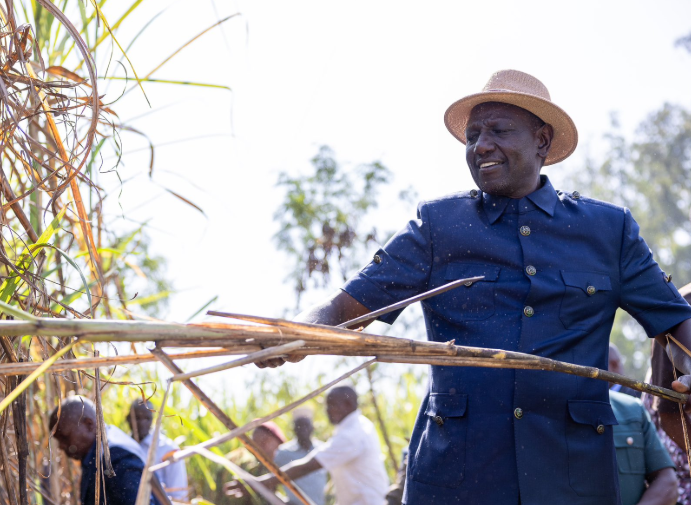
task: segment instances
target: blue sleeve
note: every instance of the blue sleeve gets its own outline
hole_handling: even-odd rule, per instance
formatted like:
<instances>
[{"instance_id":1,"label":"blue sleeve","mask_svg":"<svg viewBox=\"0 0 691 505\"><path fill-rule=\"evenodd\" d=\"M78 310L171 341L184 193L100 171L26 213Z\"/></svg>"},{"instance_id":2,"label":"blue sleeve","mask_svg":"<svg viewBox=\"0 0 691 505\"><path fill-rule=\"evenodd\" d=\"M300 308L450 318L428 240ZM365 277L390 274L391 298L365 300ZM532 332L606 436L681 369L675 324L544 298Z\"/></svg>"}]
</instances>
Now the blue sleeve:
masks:
<instances>
[{"instance_id":1,"label":"blue sleeve","mask_svg":"<svg viewBox=\"0 0 691 505\"><path fill-rule=\"evenodd\" d=\"M423 202L418 208L418 218L409 222L406 227L391 238L383 248L377 251L372 261L346 282L342 289L369 309L376 310L426 291L428 287L433 255L430 233L430 224L426 206ZM401 312L397 311L380 317L381 321L392 324Z\"/></svg>"},{"instance_id":2,"label":"blue sleeve","mask_svg":"<svg viewBox=\"0 0 691 505\"><path fill-rule=\"evenodd\" d=\"M120 448L116 447L111 449L111 458L116 475L110 478L104 477L107 501L108 505L134 505L136 501L137 493L144 467L143 462L137 457L131 453Z\"/></svg>"},{"instance_id":3,"label":"blue sleeve","mask_svg":"<svg viewBox=\"0 0 691 505\"><path fill-rule=\"evenodd\" d=\"M653 337L666 331L687 319L691 318L691 308L655 261L649 248L639 234L639 227L628 209L625 209L624 224L620 262L621 295L620 306L635 318L644 329L649 337Z\"/></svg>"}]
</instances>

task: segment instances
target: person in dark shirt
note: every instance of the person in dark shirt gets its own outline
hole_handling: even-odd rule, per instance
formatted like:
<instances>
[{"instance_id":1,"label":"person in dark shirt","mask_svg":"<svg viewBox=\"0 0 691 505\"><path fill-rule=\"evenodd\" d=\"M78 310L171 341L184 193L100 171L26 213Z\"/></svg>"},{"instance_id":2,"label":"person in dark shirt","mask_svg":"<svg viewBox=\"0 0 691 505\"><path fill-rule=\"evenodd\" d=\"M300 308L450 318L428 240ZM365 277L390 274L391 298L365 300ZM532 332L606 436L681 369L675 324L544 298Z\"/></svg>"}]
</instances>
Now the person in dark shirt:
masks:
<instances>
[{"instance_id":1,"label":"person in dark shirt","mask_svg":"<svg viewBox=\"0 0 691 505\"><path fill-rule=\"evenodd\" d=\"M684 504L691 503L691 478L689 468L689 463L686 453L686 445L679 407L677 403L648 395L644 395L644 403L648 409L662 441L669 452L677 469L678 486L679 494L678 502ZM675 370L664 348L658 343L654 341L651 345L651 373L650 382L655 385L668 388L675 379ZM678 290L687 301L691 301L691 282ZM691 416L685 412L687 426L691 424ZM677 377L683 374L676 370Z\"/></svg>"},{"instance_id":2,"label":"person in dark shirt","mask_svg":"<svg viewBox=\"0 0 691 505\"><path fill-rule=\"evenodd\" d=\"M51 431L55 428L54 436L60 448L69 458L81 461L82 473L80 487L81 505L95 505L95 500L97 476L96 471L96 448L97 420L95 406L89 399L79 396L73 396L63 401L60 407L53 410L50 417L50 427ZM145 455L133 439L114 426L106 426L112 466L115 473L113 477L102 477L101 502L110 505L134 505L144 466ZM159 503L152 500L152 505Z\"/></svg>"}]
</instances>

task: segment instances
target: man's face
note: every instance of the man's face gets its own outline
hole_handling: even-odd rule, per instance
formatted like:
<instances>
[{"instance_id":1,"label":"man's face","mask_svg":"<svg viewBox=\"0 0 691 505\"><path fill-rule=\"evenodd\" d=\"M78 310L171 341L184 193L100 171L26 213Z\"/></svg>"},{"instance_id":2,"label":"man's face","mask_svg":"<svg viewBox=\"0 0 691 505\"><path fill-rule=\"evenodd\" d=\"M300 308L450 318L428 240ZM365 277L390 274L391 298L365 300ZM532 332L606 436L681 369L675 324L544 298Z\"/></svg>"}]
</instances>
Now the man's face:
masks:
<instances>
[{"instance_id":1,"label":"man's face","mask_svg":"<svg viewBox=\"0 0 691 505\"><path fill-rule=\"evenodd\" d=\"M298 441L309 441L313 430L313 425L311 419L305 417L301 417L294 420L294 431Z\"/></svg>"},{"instance_id":2,"label":"man's face","mask_svg":"<svg viewBox=\"0 0 691 505\"><path fill-rule=\"evenodd\" d=\"M144 404L131 408L130 413L127 419L132 431L133 437L139 441L143 440L149 433L153 422L153 415L151 411L147 409ZM136 432L133 425L133 424L134 422L136 425Z\"/></svg>"},{"instance_id":3,"label":"man's face","mask_svg":"<svg viewBox=\"0 0 691 505\"><path fill-rule=\"evenodd\" d=\"M88 418L82 418L80 422L70 422L66 419L61 420L55 433L54 437L58 442L60 448L69 458L77 460L82 460L91 448L95 441L96 437L96 427L92 419Z\"/></svg>"},{"instance_id":4,"label":"man's face","mask_svg":"<svg viewBox=\"0 0 691 505\"><path fill-rule=\"evenodd\" d=\"M539 187L539 178L540 170L551 143L551 126L541 128L537 118L527 111L513 105L495 102L479 104L471 112L466 131L466 159L474 181L482 191L494 195L507 196L513 198L522 198Z\"/></svg>"}]
</instances>

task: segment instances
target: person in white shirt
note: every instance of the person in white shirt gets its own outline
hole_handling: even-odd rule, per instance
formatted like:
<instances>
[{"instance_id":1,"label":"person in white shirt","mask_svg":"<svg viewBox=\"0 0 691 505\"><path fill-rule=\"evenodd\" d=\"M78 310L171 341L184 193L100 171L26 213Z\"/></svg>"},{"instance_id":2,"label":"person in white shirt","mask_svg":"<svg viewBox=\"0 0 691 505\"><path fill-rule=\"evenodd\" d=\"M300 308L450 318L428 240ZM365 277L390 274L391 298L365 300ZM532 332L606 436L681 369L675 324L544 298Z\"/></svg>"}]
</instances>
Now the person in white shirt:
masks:
<instances>
[{"instance_id":1,"label":"person in white shirt","mask_svg":"<svg viewBox=\"0 0 691 505\"><path fill-rule=\"evenodd\" d=\"M132 432L132 436L139 444L147 455L154 436L150 432L153 420L153 405L149 402L137 400L132 403L127 419ZM188 482L185 464L183 460L156 471L155 473L169 496L176 501L188 501ZM179 450L179 446L160 432L155 457L155 464L162 462L169 453Z\"/></svg>"},{"instance_id":2,"label":"person in white shirt","mask_svg":"<svg viewBox=\"0 0 691 505\"><path fill-rule=\"evenodd\" d=\"M281 467L293 481L322 468L329 472L334 484L337 505L380 505L384 502L389 482L384 466L378 437L374 426L358 409L357 394L351 387L341 386L331 390L327 396L327 414L331 423L336 425L333 436L324 444L303 458ZM278 481L273 475L267 474L257 479L268 485L275 485ZM226 489L235 488L230 482Z\"/></svg>"}]
</instances>

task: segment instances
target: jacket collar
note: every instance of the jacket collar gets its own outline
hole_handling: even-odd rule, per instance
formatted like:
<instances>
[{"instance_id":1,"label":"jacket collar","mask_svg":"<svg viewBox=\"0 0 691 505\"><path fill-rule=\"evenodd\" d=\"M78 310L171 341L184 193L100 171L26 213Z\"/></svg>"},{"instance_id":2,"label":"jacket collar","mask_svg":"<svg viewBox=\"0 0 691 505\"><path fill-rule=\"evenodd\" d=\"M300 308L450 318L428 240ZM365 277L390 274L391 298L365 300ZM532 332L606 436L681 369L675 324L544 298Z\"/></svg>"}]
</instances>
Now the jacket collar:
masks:
<instances>
[{"instance_id":1,"label":"jacket collar","mask_svg":"<svg viewBox=\"0 0 691 505\"><path fill-rule=\"evenodd\" d=\"M519 209L519 213L525 213L536 209L540 209L551 217L553 216L558 198L557 194L546 175L540 175L541 187L525 197L518 200ZM505 196L500 196L483 193L482 195L483 207L490 224L494 224L504 212L509 202L515 200Z\"/></svg>"}]
</instances>

